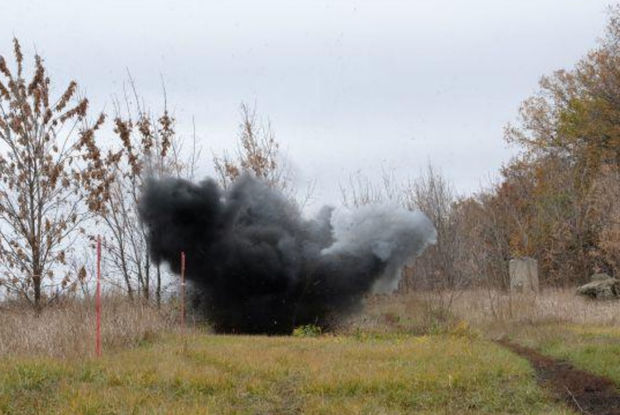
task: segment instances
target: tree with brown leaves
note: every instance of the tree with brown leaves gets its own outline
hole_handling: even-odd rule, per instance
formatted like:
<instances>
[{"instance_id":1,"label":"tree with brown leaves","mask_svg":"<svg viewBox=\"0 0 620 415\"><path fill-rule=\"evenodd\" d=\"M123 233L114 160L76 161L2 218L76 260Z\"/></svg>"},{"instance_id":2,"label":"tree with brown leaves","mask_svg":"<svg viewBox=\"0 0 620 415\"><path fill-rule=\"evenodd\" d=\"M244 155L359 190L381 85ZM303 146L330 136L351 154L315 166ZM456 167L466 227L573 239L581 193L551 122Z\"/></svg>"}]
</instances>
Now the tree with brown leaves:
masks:
<instances>
[{"instance_id":1,"label":"tree with brown leaves","mask_svg":"<svg viewBox=\"0 0 620 415\"><path fill-rule=\"evenodd\" d=\"M620 4L610 8L610 18L606 29L606 33L599 46L578 62L572 70L559 70L541 79L539 93L525 100L520 108L518 125L507 125L504 138L509 142L521 145L527 158L555 157L567 160L574 168L577 182L585 193L603 165L616 168L620 165Z\"/></svg>"},{"instance_id":2,"label":"tree with brown leaves","mask_svg":"<svg viewBox=\"0 0 620 415\"><path fill-rule=\"evenodd\" d=\"M51 95L51 83L40 56L36 54L33 77L28 81L24 72L24 59L18 39L14 39L13 52L17 69L10 69L5 58L0 56L0 265L0 282L9 292L24 297L38 313L60 290L73 287L78 278L84 277L84 273L73 275L67 271L62 275L56 275L67 269L67 257L83 226L93 213L101 209L103 201L108 197L111 178L106 167L117 159L117 155L109 153L104 157L95 140L95 134L104 122L104 114L99 115L94 124L88 124L88 99L77 97L77 83L71 80L65 91L55 100Z\"/></svg>"},{"instance_id":3,"label":"tree with brown leaves","mask_svg":"<svg viewBox=\"0 0 620 415\"><path fill-rule=\"evenodd\" d=\"M504 183L497 193L497 198L511 199L513 231L509 233L512 255L534 255L540 260L543 281L557 283L584 281L597 267L613 274L617 272L616 257L610 247L617 247L617 210L613 204L620 185L612 178L617 178L620 171L620 4L610 8L610 16L604 37L597 48L591 51L570 70L560 70L541 79L539 92L522 103L518 125L508 125L505 131L505 140L520 145L523 150L521 157L503 169ZM605 192L601 191L601 183L608 183Z\"/></svg>"},{"instance_id":4,"label":"tree with brown leaves","mask_svg":"<svg viewBox=\"0 0 620 415\"><path fill-rule=\"evenodd\" d=\"M278 189L289 195L292 191L288 171L279 157L279 144L276 140L270 123L260 123L257 119L256 110L247 106L243 103L240 108L242 119L239 125L239 145L236 158L231 158L226 152L222 157L214 156L213 161L221 185L226 188L243 173L248 173L264 181L270 186Z\"/></svg>"}]
</instances>

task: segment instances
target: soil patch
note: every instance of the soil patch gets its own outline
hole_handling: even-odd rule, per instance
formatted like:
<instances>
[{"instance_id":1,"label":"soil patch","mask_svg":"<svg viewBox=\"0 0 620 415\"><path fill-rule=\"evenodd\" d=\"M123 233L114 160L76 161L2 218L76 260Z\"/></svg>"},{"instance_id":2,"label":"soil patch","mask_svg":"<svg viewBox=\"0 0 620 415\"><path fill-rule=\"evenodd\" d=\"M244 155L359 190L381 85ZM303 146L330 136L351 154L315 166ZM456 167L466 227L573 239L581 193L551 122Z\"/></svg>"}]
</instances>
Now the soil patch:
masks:
<instances>
[{"instance_id":1,"label":"soil patch","mask_svg":"<svg viewBox=\"0 0 620 415\"><path fill-rule=\"evenodd\" d=\"M575 368L570 362L554 359L543 355L532 349L502 340L498 343L527 359L535 369L539 383L553 392L556 396L581 413L595 415L620 415L620 392L614 382L609 379Z\"/></svg>"}]
</instances>

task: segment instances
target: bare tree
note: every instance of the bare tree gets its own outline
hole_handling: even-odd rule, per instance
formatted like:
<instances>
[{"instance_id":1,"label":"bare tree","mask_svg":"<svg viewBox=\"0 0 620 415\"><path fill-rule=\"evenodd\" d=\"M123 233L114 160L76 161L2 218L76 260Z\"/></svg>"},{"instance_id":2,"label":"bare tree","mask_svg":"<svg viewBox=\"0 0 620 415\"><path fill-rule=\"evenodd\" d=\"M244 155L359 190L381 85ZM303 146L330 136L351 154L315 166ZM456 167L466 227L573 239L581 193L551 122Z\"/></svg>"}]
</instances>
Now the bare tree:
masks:
<instances>
[{"instance_id":1,"label":"bare tree","mask_svg":"<svg viewBox=\"0 0 620 415\"><path fill-rule=\"evenodd\" d=\"M108 253L108 267L123 278L121 282L129 298L140 297L148 301L154 291L156 303L160 304L162 296L162 271L160 266L152 263L149 255L146 237L146 230L138 215L137 207L145 179L166 176L180 177L194 172L199 152L196 146L194 133L191 152L188 163L183 161L181 155L181 142L175 133L175 119L168 113L164 90L164 107L160 116L155 116L147 110L137 94L134 82L130 75L129 80L130 88L125 93L122 103L117 102L115 106L114 133L119 137L122 144L121 157L118 163L113 166L114 181L110 189L110 197L106 200L105 210L101 210L101 218L107 229L105 242Z\"/></svg>"},{"instance_id":2,"label":"bare tree","mask_svg":"<svg viewBox=\"0 0 620 415\"><path fill-rule=\"evenodd\" d=\"M429 163L425 172L411 182L405 190L404 203L409 209L419 209L431 220L437 231L437 244L428 247L423 255L415 259L411 268L405 274L409 280L404 280L408 285L424 289L429 298L425 305L429 308L427 315L433 318L443 319L448 318L454 301L462 290L471 284L471 279L464 266L466 252L468 247L463 236L464 219L457 209L458 200L452 187L439 171Z\"/></svg>"},{"instance_id":3,"label":"bare tree","mask_svg":"<svg viewBox=\"0 0 620 415\"><path fill-rule=\"evenodd\" d=\"M107 166L114 164L118 156L109 152L105 158L95 141L95 134L105 120L102 113L92 125L87 124L88 99L76 99L77 84L72 80L65 91L54 101L50 95L51 83L40 56L36 55L34 73L30 81L26 81L23 67L24 61L19 42L14 38L14 52L16 71L10 70L4 57L0 57L0 130L0 244L0 265L3 270L0 281L9 292L21 295L38 311L51 299L45 297L46 293L54 297L54 292L73 285L77 276L69 272L67 257L84 224L108 197L111 178L107 171ZM64 271L64 276L56 275Z\"/></svg>"},{"instance_id":4,"label":"bare tree","mask_svg":"<svg viewBox=\"0 0 620 415\"><path fill-rule=\"evenodd\" d=\"M381 178L381 182L378 184L372 181L360 171L349 176L347 185L340 184L341 199L344 206L349 207L357 207L369 204L387 202L387 201L398 204L403 204L404 193L402 184L398 183L393 173L383 170Z\"/></svg>"},{"instance_id":5,"label":"bare tree","mask_svg":"<svg viewBox=\"0 0 620 415\"><path fill-rule=\"evenodd\" d=\"M393 174L384 171L380 183L376 184L360 173L350 177L347 186L340 186L344 206L353 207L376 203L390 203L400 205L410 210L420 210L428 217L437 229L437 243L427 248L422 256L412 259L411 264L405 267L399 289L405 292L415 288L424 290L429 297L425 303L428 308L427 317L434 319L447 318L454 300L461 289L467 287L472 282L471 273L466 272L467 252L468 248L463 233L466 223L466 218L459 208L459 202L451 186L441 174L429 163L425 172L415 179L406 183L399 183Z\"/></svg>"}]
</instances>

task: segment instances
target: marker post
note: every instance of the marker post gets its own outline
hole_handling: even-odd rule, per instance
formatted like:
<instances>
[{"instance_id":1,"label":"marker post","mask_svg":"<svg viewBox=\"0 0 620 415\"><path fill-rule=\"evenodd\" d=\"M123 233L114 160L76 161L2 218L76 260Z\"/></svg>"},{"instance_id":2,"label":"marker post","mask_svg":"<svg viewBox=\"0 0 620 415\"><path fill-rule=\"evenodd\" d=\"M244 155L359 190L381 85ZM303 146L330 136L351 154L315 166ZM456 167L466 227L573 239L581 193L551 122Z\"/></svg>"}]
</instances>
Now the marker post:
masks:
<instances>
[{"instance_id":1,"label":"marker post","mask_svg":"<svg viewBox=\"0 0 620 415\"><path fill-rule=\"evenodd\" d=\"M185 252L181 252L181 299L180 303L181 311L181 328L184 329L185 327L185 275L186 259Z\"/></svg>"},{"instance_id":2,"label":"marker post","mask_svg":"<svg viewBox=\"0 0 620 415\"><path fill-rule=\"evenodd\" d=\"M96 286L96 344L95 351L97 357L101 357L102 353L101 344L101 274L100 270L101 254L101 238L99 235L97 238L96 253L96 279L97 277Z\"/></svg>"}]
</instances>

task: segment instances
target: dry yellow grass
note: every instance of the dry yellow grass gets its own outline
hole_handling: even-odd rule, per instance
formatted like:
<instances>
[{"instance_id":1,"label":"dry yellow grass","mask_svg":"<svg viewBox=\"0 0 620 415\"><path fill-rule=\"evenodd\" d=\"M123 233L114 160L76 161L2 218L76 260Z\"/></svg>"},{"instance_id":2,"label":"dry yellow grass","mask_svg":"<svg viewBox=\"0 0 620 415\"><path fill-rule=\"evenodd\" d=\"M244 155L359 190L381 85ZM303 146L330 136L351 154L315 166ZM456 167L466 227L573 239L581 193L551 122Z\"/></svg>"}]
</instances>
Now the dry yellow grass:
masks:
<instances>
[{"instance_id":1,"label":"dry yellow grass","mask_svg":"<svg viewBox=\"0 0 620 415\"><path fill-rule=\"evenodd\" d=\"M475 324L485 324L494 322L515 323L533 323L551 322L613 326L620 326L620 301L596 301L576 295L574 289L547 289L536 295L530 294L509 293L483 290L467 290L456 296L452 313Z\"/></svg>"},{"instance_id":2,"label":"dry yellow grass","mask_svg":"<svg viewBox=\"0 0 620 415\"><path fill-rule=\"evenodd\" d=\"M0 311L0 356L48 356L73 358L91 356L94 352L95 336L95 326L94 303L84 300L72 300L46 308L38 317L29 306L12 305L3 307ZM149 340L160 333L169 330L173 325L170 309L159 310L154 307L138 302L130 302L124 297L105 297L103 301L102 324L102 340L104 348L109 349L136 345L145 340Z\"/></svg>"},{"instance_id":3,"label":"dry yellow grass","mask_svg":"<svg viewBox=\"0 0 620 415\"><path fill-rule=\"evenodd\" d=\"M493 338L497 338L511 331L517 326L537 326L549 323L620 327L620 301L596 302L574 295L574 290L560 290L546 290L539 295L509 294L483 290L470 290L457 293L429 294L425 293L415 293L404 295L380 296L369 298L363 311L354 315L338 328L337 333L346 335L364 333L386 333L433 334L465 330L465 324ZM65 357L88 356L93 354L95 320L93 303L85 300L73 300L46 309L37 317L29 307L12 306L0 308L0 355L21 355ZM155 336L175 329L175 311L167 304L161 310L140 302L129 302L125 297L111 296L104 299L102 329L103 345L107 349L136 345ZM452 306L446 311L439 304L447 304L446 297L453 294Z\"/></svg>"},{"instance_id":4,"label":"dry yellow grass","mask_svg":"<svg viewBox=\"0 0 620 415\"><path fill-rule=\"evenodd\" d=\"M376 296L367 299L366 306L362 313L352 317L346 326L347 330L358 327L374 330L404 329L410 331L423 333L441 326L450 326L461 321L465 321L472 326L486 331L492 328L510 327L516 324L530 324L534 325L548 323L585 324L599 326L620 327L620 301L595 301L576 295L574 289L547 289L537 295L521 294L479 289L455 292L431 293L424 292L387 296Z\"/></svg>"}]
</instances>

